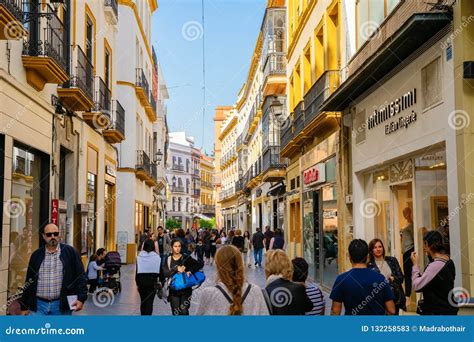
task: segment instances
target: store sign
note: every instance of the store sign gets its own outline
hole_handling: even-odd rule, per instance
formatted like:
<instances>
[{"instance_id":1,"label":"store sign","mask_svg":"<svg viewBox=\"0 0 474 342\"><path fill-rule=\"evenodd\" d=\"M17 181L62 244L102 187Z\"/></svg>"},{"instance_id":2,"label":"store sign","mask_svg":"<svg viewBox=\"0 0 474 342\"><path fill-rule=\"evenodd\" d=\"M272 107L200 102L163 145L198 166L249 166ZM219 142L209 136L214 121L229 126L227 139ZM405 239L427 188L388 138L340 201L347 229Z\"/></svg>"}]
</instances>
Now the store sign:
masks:
<instances>
[{"instance_id":1,"label":"store sign","mask_svg":"<svg viewBox=\"0 0 474 342\"><path fill-rule=\"evenodd\" d=\"M325 163L319 163L303 171L303 183L307 186L325 182L326 179L325 174Z\"/></svg>"},{"instance_id":2,"label":"store sign","mask_svg":"<svg viewBox=\"0 0 474 342\"><path fill-rule=\"evenodd\" d=\"M53 199L52 202L52 203L51 222L56 225L58 224L59 206L59 200L57 199Z\"/></svg>"},{"instance_id":3,"label":"store sign","mask_svg":"<svg viewBox=\"0 0 474 342\"><path fill-rule=\"evenodd\" d=\"M416 88L402 95L391 102L378 107L367 119L366 125L369 131L381 124L385 124L385 134L388 135L397 131L401 128L407 128L418 119L416 112L412 110L411 113L401 116L396 120L386 123L389 120L393 117L407 110L416 104L417 99Z\"/></svg>"}]
</instances>

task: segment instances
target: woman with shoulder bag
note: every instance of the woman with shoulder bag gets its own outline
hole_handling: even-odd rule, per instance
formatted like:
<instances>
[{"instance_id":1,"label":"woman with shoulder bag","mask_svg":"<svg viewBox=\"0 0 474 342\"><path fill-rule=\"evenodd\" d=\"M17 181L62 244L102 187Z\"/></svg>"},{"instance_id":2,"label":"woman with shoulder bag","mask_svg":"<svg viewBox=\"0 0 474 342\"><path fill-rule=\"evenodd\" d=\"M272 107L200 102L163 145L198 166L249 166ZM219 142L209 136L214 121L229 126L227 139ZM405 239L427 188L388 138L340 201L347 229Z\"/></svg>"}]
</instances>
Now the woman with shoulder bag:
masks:
<instances>
[{"instance_id":1,"label":"woman with shoulder bag","mask_svg":"<svg viewBox=\"0 0 474 342\"><path fill-rule=\"evenodd\" d=\"M140 298L140 309L141 315L152 315L154 298L158 288L158 279L160 271L161 258L155 251L155 241L148 239L144 241L142 250L137 257L136 274L135 278Z\"/></svg>"},{"instance_id":2,"label":"woman with shoulder bag","mask_svg":"<svg viewBox=\"0 0 474 342\"><path fill-rule=\"evenodd\" d=\"M178 273L184 273L188 276L202 269L204 265L203 262L194 259L189 255L182 254L182 243L180 239L172 239L171 246L172 251L171 254L163 264L162 271L165 278L169 278ZM170 302L172 313L174 315L189 315L189 310L191 302L192 288L188 288L178 291L171 289L169 291L168 301Z\"/></svg>"},{"instance_id":3,"label":"woman with shoulder bag","mask_svg":"<svg viewBox=\"0 0 474 342\"><path fill-rule=\"evenodd\" d=\"M402 286L404 280L404 276L398 261L395 257L385 255L385 249L382 241L376 238L370 241L369 246L369 261L367 266L368 268L380 273L390 282L390 285L395 297L394 301L396 306L396 314L398 315L400 309L406 311L406 298Z\"/></svg>"},{"instance_id":4,"label":"woman with shoulder bag","mask_svg":"<svg viewBox=\"0 0 474 342\"><path fill-rule=\"evenodd\" d=\"M454 287L455 273L455 267L454 263L448 254L442 235L437 231L429 231L424 235L423 244L423 249L431 261L426 267L423 273L420 272L418 258L416 252L412 252L411 259L413 263L412 278L413 289L417 292L422 292L424 298L418 302L417 312L421 315L457 315L458 307L452 305L455 301L452 291Z\"/></svg>"}]
</instances>

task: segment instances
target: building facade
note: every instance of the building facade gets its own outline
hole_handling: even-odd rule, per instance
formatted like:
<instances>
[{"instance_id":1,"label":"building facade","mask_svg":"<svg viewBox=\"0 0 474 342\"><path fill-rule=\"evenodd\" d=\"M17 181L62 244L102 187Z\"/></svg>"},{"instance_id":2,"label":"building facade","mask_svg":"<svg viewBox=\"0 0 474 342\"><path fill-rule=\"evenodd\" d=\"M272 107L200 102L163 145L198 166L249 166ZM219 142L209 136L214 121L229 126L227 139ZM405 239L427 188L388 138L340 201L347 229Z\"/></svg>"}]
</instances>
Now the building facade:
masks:
<instances>
[{"instance_id":1,"label":"building facade","mask_svg":"<svg viewBox=\"0 0 474 342\"><path fill-rule=\"evenodd\" d=\"M216 217L216 213L214 193L214 177L214 158L205 154L204 152L201 152L200 169L201 188L200 199L200 208L199 212L203 215L207 217L214 218Z\"/></svg>"},{"instance_id":2,"label":"building facade","mask_svg":"<svg viewBox=\"0 0 474 342\"><path fill-rule=\"evenodd\" d=\"M283 1L268 1L265 14L250 64L247 80L239 92L234 109L223 122L218 140L222 145L221 170L223 190L220 195L225 228L238 228L252 233L259 227L284 228L283 219L283 193L285 173L285 161L280 159L280 144L281 118L285 109L286 95L286 10Z\"/></svg>"},{"instance_id":3,"label":"building facade","mask_svg":"<svg viewBox=\"0 0 474 342\"><path fill-rule=\"evenodd\" d=\"M452 214L472 200L464 185L460 186L456 173L460 166L458 158L464 158L457 145L459 114L456 110L455 89L451 86L457 77L454 68L452 8L429 6L421 1L393 1L386 4L386 8L371 7L367 4L356 4L356 13L369 13L378 19L378 31L367 37L361 30L366 22L356 16L356 53L348 64L346 78L338 89L322 106L324 110L337 110L343 112L344 127L342 131L347 140L350 159L350 175L346 185L341 191L341 197L350 198L352 205L352 224L354 237L363 238L368 241L374 238L381 238L388 253L403 261L402 243L399 232L409 225L413 226L414 248L419 255L423 254L423 236L426 231L435 230L441 232L450 246L451 256L457 268L455 286L469 286L470 280L462 261L467 256L461 253L463 231L461 227L462 215ZM415 311L417 297L412 292L412 304L409 309Z\"/></svg>"},{"instance_id":4,"label":"building facade","mask_svg":"<svg viewBox=\"0 0 474 342\"><path fill-rule=\"evenodd\" d=\"M117 214L117 233L120 237L121 245L126 244L126 248L121 254L123 262L131 263L135 261L138 239L143 232L148 229L156 229L158 221L157 213L154 209L154 188L158 185L157 174L158 161L159 157L154 147L153 136L154 123L157 119L156 106L156 93L153 88L153 76L156 71L156 66L153 59L151 43L151 17L157 6L156 1L119 1L118 11L120 19L118 25L117 44L123 47L128 46L126 52L122 53L117 63L121 65L128 63L131 67L118 67L116 73L116 95L126 112L125 125L131 134L129 139L122 142L117 148L119 165L117 176L120 186L121 194L115 199L120 210Z\"/></svg>"},{"instance_id":5,"label":"building facade","mask_svg":"<svg viewBox=\"0 0 474 342\"><path fill-rule=\"evenodd\" d=\"M1 58L0 74L2 107L0 116L2 131L0 135L2 173L1 192L4 206L2 244L3 265L0 275L5 286L0 289L0 303L5 305L7 296L15 296L24 280L27 262L31 253L43 243L39 230L48 222L56 223L59 227L62 241L75 247L80 253L84 263L100 247L116 250L117 197L121 195L116 172L118 167L116 145L125 139L125 110L118 99L116 58L119 18L117 2L73 1L66 0L61 3L47 1L27 3L20 8L17 1L7 1L0 4L1 15L8 19L8 26L1 28L1 54L8 58Z\"/></svg>"},{"instance_id":6,"label":"building facade","mask_svg":"<svg viewBox=\"0 0 474 342\"><path fill-rule=\"evenodd\" d=\"M193 156L196 151L194 144L194 138L186 136L185 132L170 132L169 137L168 168L167 167L166 175L169 186L169 193L167 196L167 218L176 220L181 223L181 228L185 229L190 229L194 223L193 218L193 207L195 207L193 181L196 181L193 165Z\"/></svg>"},{"instance_id":7,"label":"building facade","mask_svg":"<svg viewBox=\"0 0 474 342\"><path fill-rule=\"evenodd\" d=\"M214 125L214 162L215 168L214 191L214 195L216 210L215 208L216 218L216 225L218 229L222 229L224 226L224 218L222 212L221 196L222 188L222 174L221 170L222 146L222 142L219 138L224 120L229 116L231 111L233 110L232 106L219 106L215 108Z\"/></svg>"}]
</instances>

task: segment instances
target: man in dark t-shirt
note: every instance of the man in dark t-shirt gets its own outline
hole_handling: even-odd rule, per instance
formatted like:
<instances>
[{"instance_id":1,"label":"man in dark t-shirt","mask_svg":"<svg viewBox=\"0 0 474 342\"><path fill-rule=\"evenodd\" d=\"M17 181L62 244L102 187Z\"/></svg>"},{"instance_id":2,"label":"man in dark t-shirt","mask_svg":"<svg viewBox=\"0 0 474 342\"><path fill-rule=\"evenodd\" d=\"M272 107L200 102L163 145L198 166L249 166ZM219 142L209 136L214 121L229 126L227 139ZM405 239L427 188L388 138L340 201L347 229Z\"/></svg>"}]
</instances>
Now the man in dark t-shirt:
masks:
<instances>
[{"instance_id":1,"label":"man in dark t-shirt","mask_svg":"<svg viewBox=\"0 0 474 342\"><path fill-rule=\"evenodd\" d=\"M344 305L345 315L376 315L395 314L394 296L389 283L383 275L367 268L366 263L369 252L367 243L363 240L357 239L351 242L349 246L349 253L352 269L339 275L335 281L330 297L333 302L331 310L331 315L340 315L342 310L342 305Z\"/></svg>"}]
</instances>

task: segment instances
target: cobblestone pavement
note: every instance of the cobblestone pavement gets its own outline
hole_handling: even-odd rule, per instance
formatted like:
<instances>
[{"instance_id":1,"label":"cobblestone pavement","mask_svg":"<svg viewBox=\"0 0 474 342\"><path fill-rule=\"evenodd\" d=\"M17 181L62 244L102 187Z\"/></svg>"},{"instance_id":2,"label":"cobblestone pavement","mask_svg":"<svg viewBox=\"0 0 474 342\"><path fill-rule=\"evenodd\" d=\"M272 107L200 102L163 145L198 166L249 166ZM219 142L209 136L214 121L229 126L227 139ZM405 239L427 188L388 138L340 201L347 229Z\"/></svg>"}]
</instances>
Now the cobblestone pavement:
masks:
<instances>
[{"instance_id":1,"label":"cobblestone pavement","mask_svg":"<svg viewBox=\"0 0 474 342\"><path fill-rule=\"evenodd\" d=\"M80 312L74 315L121 315L125 316L132 315L140 315L140 309L139 305L140 301L139 295L135 283L135 265L124 265L121 270L121 274L122 292L116 295L104 295L94 298L90 296L85 304L85 308ZM205 265L204 272L206 275L206 281L202 286L193 292L193 298L189 314L194 315L197 309L200 290L208 286L214 286L216 279L216 273L215 266ZM264 268L246 268L246 280L261 287L265 287L265 277ZM169 304L165 304L163 300L155 297L153 315L171 315L171 309ZM326 315L329 311L328 296L325 292L326 302Z\"/></svg>"}]
</instances>

